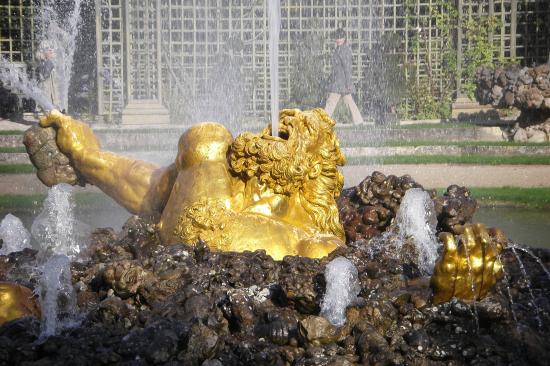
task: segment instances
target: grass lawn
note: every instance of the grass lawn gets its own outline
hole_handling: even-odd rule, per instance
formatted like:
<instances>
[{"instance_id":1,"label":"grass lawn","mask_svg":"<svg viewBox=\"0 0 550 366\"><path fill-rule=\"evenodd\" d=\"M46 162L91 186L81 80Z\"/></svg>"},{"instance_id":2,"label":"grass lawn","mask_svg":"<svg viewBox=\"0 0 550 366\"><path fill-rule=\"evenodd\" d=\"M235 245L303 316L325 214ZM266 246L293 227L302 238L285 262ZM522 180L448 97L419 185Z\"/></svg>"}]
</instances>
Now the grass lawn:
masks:
<instances>
[{"instance_id":1,"label":"grass lawn","mask_svg":"<svg viewBox=\"0 0 550 366\"><path fill-rule=\"evenodd\" d=\"M25 147L21 146L19 147L0 147L0 153L25 153L26 151Z\"/></svg>"},{"instance_id":2,"label":"grass lawn","mask_svg":"<svg viewBox=\"0 0 550 366\"><path fill-rule=\"evenodd\" d=\"M498 141L452 141L430 140L388 140L384 141L367 141L360 143L347 144L346 142L342 142L342 147L405 147L428 146L484 146L507 147L523 146L536 147L546 147L550 146L550 142L538 143Z\"/></svg>"},{"instance_id":3,"label":"grass lawn","mask_svg":"<svg viewBox=\"0 0 550 366\"><path fill-rule=\"evenodd\" d=\"M0 135L21 135L25 132L24 131L14 130L0 130Z\"/></svg>"},{"instance_id":4,"label":"grass lawn","mask_svg":"<svg viewBox=\"0 0 550 366\"><path fill-rule=\"evenodd\" d=\"M2 164L4 165L0 165L0 174L26 174L35 173L36 171L33 165L29 164Z\"/></svg>"},{"instance_id":5,"label":"grass lawn","mask_svg":"<svg viewBox=\"0 0 550 366\"><path fill-rule=\"evenodd\" d=\"M475 155L454 156L440 155L404 155L402 156L391 156L371 158L361 157L351 157L347 159L347 165L379 164L384 165L407 164L465 164L488 165L550 165L550 156L529 156L525 155L515 156L497 156Z\"/></svg>"},{"instance_id":6,"label":"grass lawn","mask_svg":"<svg viewBox=\"0 0 550 366\"><path fill-rule=\"evenodd\" d=\"M470 189L472 196L476 198L482 205L506 205L515 206L519 205L534 208L550 208L550 187L532 188L503 187L495 188L484 188L480 187Z\"/></svg>"},{"instance_id":7,"label":"grass lawn","mask_svg":"<svg viewBox=\"0 0 550 366\"><path fill-rule=\"evenodd\" d=\"M426 123L411 124L403 125L392 125L388 126L389 128L402 129L419 129L442 128L474 128L478 125L471 123L466 122L460 123L453 122L451 123L443 122L441 123L434 123L436 124Z\"/></svg>"}]
</instances>

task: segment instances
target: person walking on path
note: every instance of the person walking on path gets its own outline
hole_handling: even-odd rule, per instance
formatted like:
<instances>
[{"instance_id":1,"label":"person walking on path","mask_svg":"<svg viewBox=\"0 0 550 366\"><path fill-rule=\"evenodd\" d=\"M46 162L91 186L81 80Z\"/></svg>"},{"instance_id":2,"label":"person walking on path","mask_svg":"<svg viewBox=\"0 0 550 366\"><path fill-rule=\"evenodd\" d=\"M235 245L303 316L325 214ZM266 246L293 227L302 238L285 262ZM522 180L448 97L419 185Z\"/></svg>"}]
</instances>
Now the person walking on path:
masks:
<instances>
[{"instance_id":1,"label":"person walking on path","mask_svg":"<svg viewBox=\"0 0 550 366\"><path fill-rule=\"evenodd\" d=\"M60 105L59 94L57 88L57 79L55 69L55 63L56 55L52 45L47 41L42 41L37 52L37 58L38 64L36 70L40 88L42 89L48 99L56 109L60 109Z\"/></svg>"},{"instance_id":2,"label":"person walking on path","mask_svg":"<svg viewBox=\"0 0 550 366\"><path fill-rule=\"evenodd\" d=\"M352 78L352 52L346 40L345 31L340 28L335 31L336 47L332 56L332 68L331 83L329 87L329 96L326 103L325 110L331 117L341 97L342 97L351 112L353 124L363 124L364 122L360 112L356 104L353 99L352 94L355 93L355 89Z\"/></svg>"}]
</instances>

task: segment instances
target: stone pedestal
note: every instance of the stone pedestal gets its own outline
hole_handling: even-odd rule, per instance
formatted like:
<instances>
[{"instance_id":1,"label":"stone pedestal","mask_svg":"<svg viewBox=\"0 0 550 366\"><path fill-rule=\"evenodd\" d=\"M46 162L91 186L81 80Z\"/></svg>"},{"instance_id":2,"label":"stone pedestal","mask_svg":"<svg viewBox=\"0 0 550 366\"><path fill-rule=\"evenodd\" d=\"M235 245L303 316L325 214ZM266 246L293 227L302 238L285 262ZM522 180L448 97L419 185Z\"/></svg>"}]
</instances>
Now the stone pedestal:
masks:
<instances>
[{"instance_id":1,"label":"stone pedestal","mask_svg":"<svg viewBox=\"0 0 550 366\"><path fill-rule=\"evenodd\" d=\"M477 102L470 99L466 97L458 97L456 101L452 105L452 119L483 118L499 117L497 111L491 106L482 106Z\"/></svg>"},{"instance_id":2,"label":"stone pedestal","mask_svg":"<svg viewBox=\"0 0 550 366\"><path fill-rule=\"evenodd\" d=\"M147 101L143 100L141 101L132 101L126 106L122 113L122 119L121 123L124 125L149 125L168 124L170 121L169 111L158 101Z\"/></svg>"}]
</instances>

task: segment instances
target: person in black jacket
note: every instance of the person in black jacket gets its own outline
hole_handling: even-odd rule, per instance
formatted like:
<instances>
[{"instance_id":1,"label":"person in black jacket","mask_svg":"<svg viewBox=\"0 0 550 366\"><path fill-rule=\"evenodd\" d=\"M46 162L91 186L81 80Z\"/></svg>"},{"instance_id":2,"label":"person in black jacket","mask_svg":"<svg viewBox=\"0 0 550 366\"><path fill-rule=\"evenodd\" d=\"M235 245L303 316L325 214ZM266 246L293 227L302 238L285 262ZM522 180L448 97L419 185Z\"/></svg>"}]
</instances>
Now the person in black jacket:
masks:
<instances>
[{"instance_id":1,"label":"person in black jacket","mask_svg":"<svg viewBox=\"0 0 550 366\"><path fill-rule=\"evenodd\" d=\"M351 95L355 93L355 89L352 78L352 53L351 49L347 43L344 29L338 28L335 33L336 43L336 47L332 56L332 68L331 83L329 87L329 96L326 103L325 110L331 117L339 101L341 96L352 114L352 120L354 124L363 124L364 122L360 112Z\"/></svg>"}]
</instances>

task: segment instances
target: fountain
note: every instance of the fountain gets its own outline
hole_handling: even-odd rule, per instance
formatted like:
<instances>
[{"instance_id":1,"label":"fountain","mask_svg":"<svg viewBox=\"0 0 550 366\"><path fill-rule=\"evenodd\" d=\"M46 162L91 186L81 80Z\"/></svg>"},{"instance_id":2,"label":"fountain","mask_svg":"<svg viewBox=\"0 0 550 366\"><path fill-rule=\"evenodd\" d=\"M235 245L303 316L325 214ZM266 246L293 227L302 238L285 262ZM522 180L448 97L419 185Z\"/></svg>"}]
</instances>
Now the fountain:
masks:
<instances>
[{"instance_id":1,"label":"fountain","mask_svg":"<svg viewBox=\"0 0 550 366\"><path fill-rule=\"evenodd\" d=\"M56 106L61 110L68 110L68 93L72 75L73 63L74 55L76 47L76 38L79 32L79 25L81 18L81 6L84 0L75 0L65 3L61 3L47 0L42 8L41 20L45 39L52 43L56 58L54 63L57 80L57 89L59 93L60 106Z\"/></svg>"},{"instance_id":2,"label":"fountain","mask_svg":"<svg viewBox=\"0 0 550 366\"><path fill-rule=\"evenodd\" d=\"M426 190L409 176L399 177L374 172L357 186L342 191L343 177L338 168L345 162L334 127L336 123L322 110L279 109L278 103L272 105L271 130L268 125L259 133L244 133L234 138L225 126L215 123L194 124L181 137L173 164L161 167L104 150L87 124L53 110L25 138L40 180L53 187L31 231L41 245L39 252L27 249L0 256L1 297L14 301L0 303L0 315L12 310L15 316L0 318L0 363L50 362L74 364L101 363L188 364L192 365L271 364L317 365L321 364L506 363L545 363L549 355L546 344L550 319L548 263L550 255L543 251L530 253L541 258L521 262L513 259L523 252L511 245L500 231L471 223L476 204L465 187L450 186L442 196ZM111 228L95 229L91 234L74 223L70 187L65 184L95 185L134 215L118 234ZM30 310L30 287L40 294L42 313ZM73 321L78 311L86 315L81 323ZM86 247L74 234L91 238ZM276 2L269 2L272 16L277 14ZM512 302L506 300L504 285ZM526 272L533 280L525 281Z\"/></svg>"},{"instance_id":3,"label":"fountain","mask_svg":"<svg viewBox=\"0 0 550 366\"><path fill-rule=\"evenodd\" d=\"M289 347L300 357L310 358L315 346L322 350L317 361L340 360L405 363L405 359L464 359L471 351L479 360L494 357L467 348L474 338L484 348L491 343L496 353L512 360L522 356L506 349L545 351L537 345L514 337L515 343L496 346L493 341L516 331L543 340L548 316L540 298L548 294L548 275L536 260L533 265L510 261L503 233L470 223L475 205L466 189L452 185L441 198L423 189L409 177L391 177L376 173L343 195L338 207L332 190L324 205L309 206L310 192L342 187L335 169L341 160L332 133L333 124L323 111L282 110L280 118L280 137L274 139L268 127L260 134L245 133L232 140L224 126L210 123L189 128L180 141L177 178L170 167L163 169L101 150L87 126L55 111L41 122L43 126L56 126L58 135L72 130L74 140L56 140L83 181L92 182L143 218L129 221L119 236L107 228L94 232L87 256L70 268L68 258L54 256L44 270L40 283L50 289L41 290L43 308L41 338L47 344L55 333L67 342L67 350L55 357L97 357L82 351L82 347L98 348L92 335L98 329L118 339L111 347L119 359L138 357L155 364L177 359L194 365L214 358L223 364L238 359L253 360L261 352L289 361L281 351ZM58 328L60 316L73 314L71 288L79 299L79 310L87 312L87 322L70 329ZM356 220L352 212L360 213L361 225L372 222L381 234L372 233L372 238L354 236L348 220ZM140 180L149 172L169 194L160 202L147 197L149 180ZM320 173L324 182L315 181L315 151L330 151ZM229 201L223 178L229 170L233 179L227 186L244 190ZM526 272L544 274L544 281L526 283L525 294L521 294ZM501 305L506 299L499 277L506 274L511 310ZM326 212L346 213L343 228ZM386 336L399 329L397 344L387 343ZM258 168L258 161L266 168L274 161L282 162L275 171ZM520 307L530 302L537 311L531 315ZM52 289L64 295L56 301L49 299ZM132 190L124 190L124 179L132 179ZM317 145L319 135L330 136L324 144ZM140 171L140 176L127 175L126 168ZM311 216L295 220L297 213L311 212ZM461 348L453 349L446 340L451 338ZM345 228L348 246L339 238ZM68 272L77 286L68 286ZM281 155L269 157L270 148ZM190 182L204 175L209 180ZM434 237L440 231L442 246ZM433 271L430 290L427 275ZM338 350L335 356L330 354L330 346ZM209 148L213 142L222 148ZM315 214L326 213L314 221ZM192 151L207 151L200 156ZM53 267L66 270L50 272ZM184 177L186 184L176 182Z\"/></svg>"},{"instance_id":4,"label":"fountain","mask_svg":"<svg viewBox=\"0 0 550 366\"><path fill-rule=\"evenodd\" d=\"M77 313L76 296L71 280L70 260L67 256L58 254L50 257L43 265L41 269L42 273L40 283L37 291L40 299L42 318L40 338L44 339L57 334L64 328L76 326L75 317Z\"/></svg>"},{"instance_id":5,"label":"fountain","mask_svg":"<svg viewBox=\"0 0 550 366\"><path fill-rule=\"evenodd\" d=\"M65 256L73 260L77 259L85 245L85 240L91 231L84 225L75 221L74 212L75 205L72 196L73 187L67 184L62 183L52 187L48 192L48 196L44 202L43 210L35 219L32 225L31 230L32 235L36 242L40 244L39 251L46 257L53 255L58 255Z\"/></svg>"},{"instance_id":6,"label":"fountain","mask_svg":"<svg viewBox=\"0 0 550 366\"><path fill-rule=\"evenodd\" d=\"M279 63L278 59L279 51L280 16L280 2L277 0L268 0L269 28L269 59L270 81L271 103L271 129L272 127L271 136L278 136L279 128L278 130L279 114L279 90L278 86L279 80Z\"/></svg>"},{"instance_id":7,"label":"fountain","mask_svg":"<svg viewBox=\"0 0 550 366\"><path fill-rule=\"evenodd\" d=\"M22 73L11 63L2 57L0 60L0 79L4 85L11 89L16 91L35 101L40 106L46 110L50 110L54 109L52 102L47 98L42 89L38 86L38 82L33 79L29 79L26 74Z\"/></svg>"},{"instance_id":8,"label":"fountain","mask_svg":"<svg viewBox=\"0 0 550 366\"><path fill-rule=\"evenodd\" d=\"M78 312L76 304L76 295L72 285L71 262L82 260L82 255L92 230L84 224L77 221L74 216L73 186L63 183L54 186L48 191L48 195L43 204L43 209L34 220L31 229L32 236L38 245L38 256L39 264L37 270L40 276L39 285L35 291L39 296L42 316L41 331L40 335L41 339L57 334L63 329L78 325L76 318Z\"/></svg>"}]
</instances>

